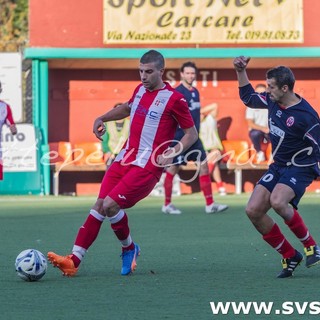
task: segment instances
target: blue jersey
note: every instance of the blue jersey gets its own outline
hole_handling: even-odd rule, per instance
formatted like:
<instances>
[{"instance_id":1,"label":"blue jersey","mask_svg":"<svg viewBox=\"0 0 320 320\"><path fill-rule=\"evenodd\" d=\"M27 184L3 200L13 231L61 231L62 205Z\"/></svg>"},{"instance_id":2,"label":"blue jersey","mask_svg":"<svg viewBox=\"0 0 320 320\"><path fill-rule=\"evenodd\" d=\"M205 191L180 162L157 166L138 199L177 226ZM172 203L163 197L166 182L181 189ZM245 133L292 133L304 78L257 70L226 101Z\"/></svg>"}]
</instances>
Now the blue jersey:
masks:
<instances>
[{"instance_id":1,"label":"blue jersey","mask_svg":"<svg viewBox=\"0 0 320 320\"><path fill-rule=\"evenodd\" d=\"M270 133L269 135L272 146L272 151L274 162L279 166L314 167L316 175L320 175L319 163L320 159L320 121L317 113L306 100L297 95L300 100L297 104L286 108L281 107L277 102L273 102L266 92L261 94L255 93L251 83L240 88L240 97L246 106L253 108L268 108L268 121Z\"/></svg>"},{"instance_id":2,"label":"blue jersey","mask_svg":"<svg viewBox=\"0 0 320 320\"><path fill-rule=\"evenodd\" d=\"M200 97L199 92L196 88L192 88L192 91L187 88L182 84L178 85L180 86L174 88L181 93L182 93L185 98L189 108L192 117L196 128L199 134L200 124ZM180 140L184 134L183 130L179 126L176 132L174 140Z\"/></svg>"}]
</instances>

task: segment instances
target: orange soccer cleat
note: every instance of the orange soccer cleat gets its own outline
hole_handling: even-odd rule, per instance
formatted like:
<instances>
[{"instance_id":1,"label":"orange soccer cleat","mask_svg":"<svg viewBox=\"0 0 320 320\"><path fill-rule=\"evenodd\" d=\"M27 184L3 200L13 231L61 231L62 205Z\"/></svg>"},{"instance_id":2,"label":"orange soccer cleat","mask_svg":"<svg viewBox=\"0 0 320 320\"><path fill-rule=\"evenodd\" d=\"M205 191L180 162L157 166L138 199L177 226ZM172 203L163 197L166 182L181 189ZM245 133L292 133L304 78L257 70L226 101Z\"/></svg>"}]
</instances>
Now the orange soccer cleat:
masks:
<instances>
[{"instance_id":1,"label":"orange soccer cleat","mask_svg":"<svg viewBox=\"0 0 320 320\"><path fill-rule=\"evenodd\" d=\"M71 255L66 256L62 256L58 255L53 252L48 252L47 256L49 261L54 267L58 267L62 272L63 275L66 276L71 277L75 275L77 272L78 270L79 269L74 266L74 263L71 258Z\"/></svg>"}]
</instances>

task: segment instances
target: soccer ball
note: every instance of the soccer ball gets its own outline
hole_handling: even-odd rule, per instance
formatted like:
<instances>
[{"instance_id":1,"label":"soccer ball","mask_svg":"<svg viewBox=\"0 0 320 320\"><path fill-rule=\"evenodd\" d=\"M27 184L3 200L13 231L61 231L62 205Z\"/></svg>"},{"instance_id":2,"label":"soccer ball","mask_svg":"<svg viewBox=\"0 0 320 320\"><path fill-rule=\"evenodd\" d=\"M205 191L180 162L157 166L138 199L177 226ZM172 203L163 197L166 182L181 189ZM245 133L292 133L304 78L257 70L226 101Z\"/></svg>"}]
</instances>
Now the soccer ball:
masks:
<instances>
[{"instance_id":1,"label":"soccer ball","mask_svg":"<svg viewBox=\"0 0 320 320\"><path fill-rule=\"evenodd\" d=\"M15 263L15 267L17 275L21 278L26 281L36 281L41 279L45 275L47 268L47 261L44 255L40 251L33 249L28 249L21 252L17 257Z\"/></svg>"}]
</instances>

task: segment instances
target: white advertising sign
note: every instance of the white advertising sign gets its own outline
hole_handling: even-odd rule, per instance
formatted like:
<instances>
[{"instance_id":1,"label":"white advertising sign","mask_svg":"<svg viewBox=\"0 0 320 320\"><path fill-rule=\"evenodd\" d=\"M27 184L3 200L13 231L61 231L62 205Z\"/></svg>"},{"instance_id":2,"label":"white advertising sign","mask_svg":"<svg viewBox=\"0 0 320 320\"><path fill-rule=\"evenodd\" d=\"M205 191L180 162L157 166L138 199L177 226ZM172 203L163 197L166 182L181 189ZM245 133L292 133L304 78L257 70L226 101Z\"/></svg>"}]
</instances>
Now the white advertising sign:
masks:
<instances>
[{"instance_id":1,"label":"white advertising sign","mask_svg":"<svg viewBox=\"0 0 320 320\"><path fill-rule=\"evenodd\" d=\"M35 135L35 130L33 124L17 124L17 128L18 132L15 136L12 135L9 129L5 124L3 127L1 137L1 143L3 164L4 172L30 172L37 171L37 143Z\"/></svg>"},{"instance_id":2,"label":"white advertising sign","mask_svg":"<svg viewBox=\"0 0 320 320\"><path fill-rule=\"evenodd\" d=\"M22 58L20 53L0 53L0 80L2 84L2 92L0 96L0 100L4 100L11 108L15 122L19 122L23 121L22 116Z\"/></svg>"}]
</instances>

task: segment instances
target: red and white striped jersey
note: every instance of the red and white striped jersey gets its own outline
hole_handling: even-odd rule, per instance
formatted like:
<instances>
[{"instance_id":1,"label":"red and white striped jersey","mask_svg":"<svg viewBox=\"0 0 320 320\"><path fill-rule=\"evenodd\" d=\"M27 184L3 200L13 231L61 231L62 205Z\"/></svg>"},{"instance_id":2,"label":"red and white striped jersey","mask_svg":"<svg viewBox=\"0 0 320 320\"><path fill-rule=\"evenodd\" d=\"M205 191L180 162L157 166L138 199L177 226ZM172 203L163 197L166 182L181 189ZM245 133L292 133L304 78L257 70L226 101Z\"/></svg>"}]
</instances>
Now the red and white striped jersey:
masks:
<instances>
[{"instance_id":1,"label":"red and white striped jersey","mask_svg":"<svg viewBox=\"0 0 320 320\"><path fill-rule=\"evenodd\" d=\"M0 101L0 160L2 155L1 150L2 150L1 145L2 138L1 136L2 132L2 128L5 123L9 126L13 124L15 124L13 118L11 109L9 105L5 102L1 100Z\"/></svg>"},{"instance_id":2,"label":"red and white striped jersey","mask_svg":"<svg viewBox=\"0 0 320 320\"><path fill-rule=\"evenodd\" d=\"M132 164L144 168L153 173L159 178L164 168L159 166L156 162L157 156L161 154L170 146L178 125L183 129L192 128L194 124L187 104L184 96L171 87L169 83L165 83L165 86L161 89L153 91L149 91L141 84L136 88L129 102L131 110L130 117L130 129L129 136L124 146L114 161L120 161L124 164Z\"/></svg>"}]
</instances>

